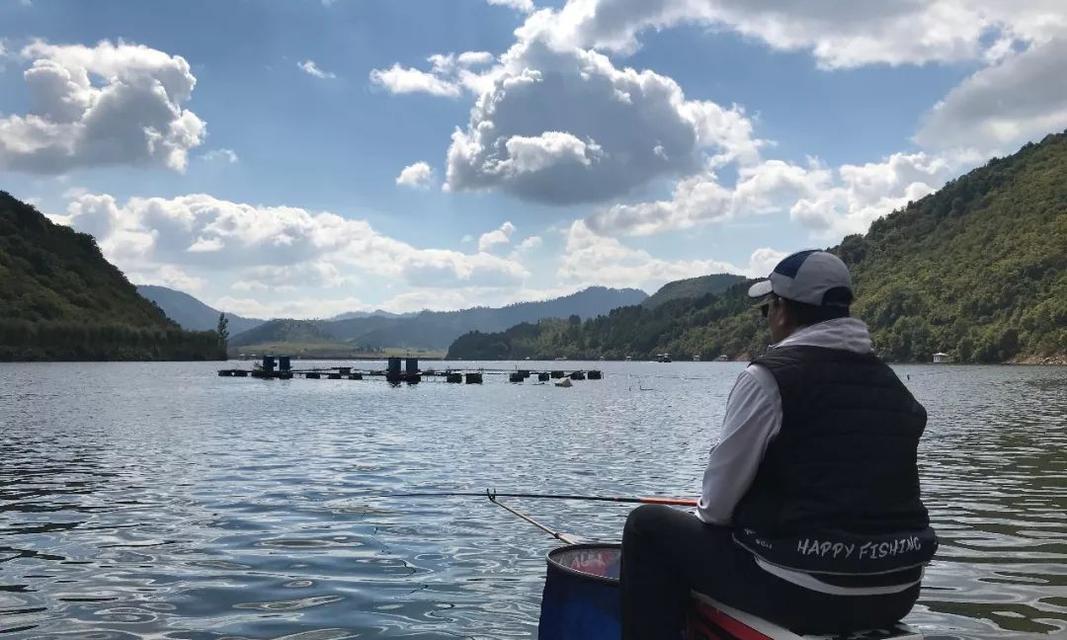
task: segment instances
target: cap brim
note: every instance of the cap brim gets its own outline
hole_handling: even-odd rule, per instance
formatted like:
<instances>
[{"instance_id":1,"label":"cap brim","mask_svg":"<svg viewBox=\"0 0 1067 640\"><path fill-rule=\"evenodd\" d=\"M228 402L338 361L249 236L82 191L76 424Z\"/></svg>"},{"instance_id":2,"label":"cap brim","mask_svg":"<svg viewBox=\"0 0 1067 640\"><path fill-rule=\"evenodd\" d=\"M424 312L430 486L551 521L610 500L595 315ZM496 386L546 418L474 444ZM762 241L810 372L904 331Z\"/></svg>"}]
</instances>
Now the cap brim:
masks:
<instances>
[{"instance_id":1,"label":"cap brim","mask_svg":"<svg viewBox=\"0 0 1067 640\"><path fill-rule=\"evenodd\" d=\"M752 285L748 291L748 296L755 299L762 298L772 293L773 291L773 286L770 280L763 280Z\"/></svg>"}]
</instances>

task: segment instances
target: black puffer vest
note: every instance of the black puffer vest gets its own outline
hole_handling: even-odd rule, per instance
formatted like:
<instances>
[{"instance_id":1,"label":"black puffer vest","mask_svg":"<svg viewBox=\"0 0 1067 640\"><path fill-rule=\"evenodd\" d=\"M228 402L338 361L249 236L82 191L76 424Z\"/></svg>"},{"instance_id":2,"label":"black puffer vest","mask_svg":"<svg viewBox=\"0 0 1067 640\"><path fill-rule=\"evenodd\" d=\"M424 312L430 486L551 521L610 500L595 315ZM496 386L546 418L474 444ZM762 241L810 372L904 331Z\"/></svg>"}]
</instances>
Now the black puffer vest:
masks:
<instances>
[{"instance_id":1,"label":"black puffer vest","mask_svg":"<svg viewBox=\"0 0 1067 640\"><path fill-rule=\"evenodd\" d=\"M871 354L808 346L779 347L753 362L771 371L781 394L783 420L780 431L768 447L755 479L734 513L738 542L770 562L802 571L851 574L891 572L928 562L936 548L936 539L920 496L916 449L926 422L926 412L887 365Z\"/></svg>"}]
</instances>

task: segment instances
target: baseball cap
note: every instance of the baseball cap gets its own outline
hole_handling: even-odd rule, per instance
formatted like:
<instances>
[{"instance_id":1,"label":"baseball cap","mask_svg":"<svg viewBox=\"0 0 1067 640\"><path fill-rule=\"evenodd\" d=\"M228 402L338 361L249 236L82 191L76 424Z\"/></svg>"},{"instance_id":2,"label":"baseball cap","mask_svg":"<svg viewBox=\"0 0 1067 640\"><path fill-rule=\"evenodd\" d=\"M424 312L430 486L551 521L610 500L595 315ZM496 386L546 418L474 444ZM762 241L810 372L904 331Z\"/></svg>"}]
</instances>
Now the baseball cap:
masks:
<instances>
[{"instance_id":1,"label":"baseball cap","mask_svg":"<svg viewBox=\"0 0 1067 640\"><path fill-rule=\"evenodd\" d=\"M748 295L752 298L762 298L772 293L782 298L802 303L818 306L849 306L853 298L848 268L840 258L828 252L816 250L806 250L789 255L777 264L767 279L756 283L749 288Z\"/></svg>"}]
</instances>

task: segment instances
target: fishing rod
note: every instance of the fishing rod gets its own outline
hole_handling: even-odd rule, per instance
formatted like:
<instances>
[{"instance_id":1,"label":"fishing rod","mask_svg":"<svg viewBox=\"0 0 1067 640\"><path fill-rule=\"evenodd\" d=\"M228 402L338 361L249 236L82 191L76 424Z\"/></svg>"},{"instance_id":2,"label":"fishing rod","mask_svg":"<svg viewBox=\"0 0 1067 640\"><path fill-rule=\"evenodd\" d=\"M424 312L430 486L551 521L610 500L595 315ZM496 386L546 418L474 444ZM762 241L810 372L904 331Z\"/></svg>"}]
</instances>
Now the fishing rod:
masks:
<instances>
[{"instance_id":1,"label":"fishing rod","mask_svg":"<svg viewBox=\"0 0 1067 640\"><path fill-rule=\"evenodd\" d=\"M484 492L417 492L393 494L385 497L484 497L489 496L491 501L496 497L594 501L623 503L656 504L675 506L697 506L697 499L649 496L643 497L584 495L549 494L533 493L500 493L488 489Z\"/></svg>"},{"instance_id":2,"label":"fishing rod","mask_svg":"<svg viewBox=\"0 0 1067 640\"><path fill-rule=\"evenodd\" d=\"M503 508L514 515L526 521L564 543L570 545L582 542L578 537L553 530L527 515L501 502L497 498L497 494L487 490L484 495L493 503Z\"/></svg>"}]
</instances>

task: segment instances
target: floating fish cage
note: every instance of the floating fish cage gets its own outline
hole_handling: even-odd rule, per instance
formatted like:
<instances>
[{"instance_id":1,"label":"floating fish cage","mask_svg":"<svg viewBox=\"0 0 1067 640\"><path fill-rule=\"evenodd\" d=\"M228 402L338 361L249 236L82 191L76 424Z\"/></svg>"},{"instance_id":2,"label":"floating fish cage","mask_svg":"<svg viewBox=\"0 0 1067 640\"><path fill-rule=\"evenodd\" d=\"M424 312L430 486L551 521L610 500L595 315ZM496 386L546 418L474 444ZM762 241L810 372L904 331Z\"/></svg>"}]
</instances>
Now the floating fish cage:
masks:
<instances>
[{"instance_id":1,"label":"floating fish cage","mask_svg":"<svg viewBox=\"0 0 1067 640\"><path fill-rule=\"evenodd\" d=\"M298 376L305 379L362 380L366 378L383 378L391 384L416 384L427 378L436 381L457 384L483 384L485 375L507 375L510 382L520 383L534 376L541 382L557 379L569 380L602 379L602 373L596 370L582 371L536 371L528 369L479 369L475 371L440 370L434 369L420 370L418 358L389 357L385 369L369 369L359 370L351 366L344 366L292 369L292 359L288 356L266 356L252 369L224 369L216 371L219 377L251 377L261 379L281 379L288 380Z\"/></svg>"}]
</instances>

